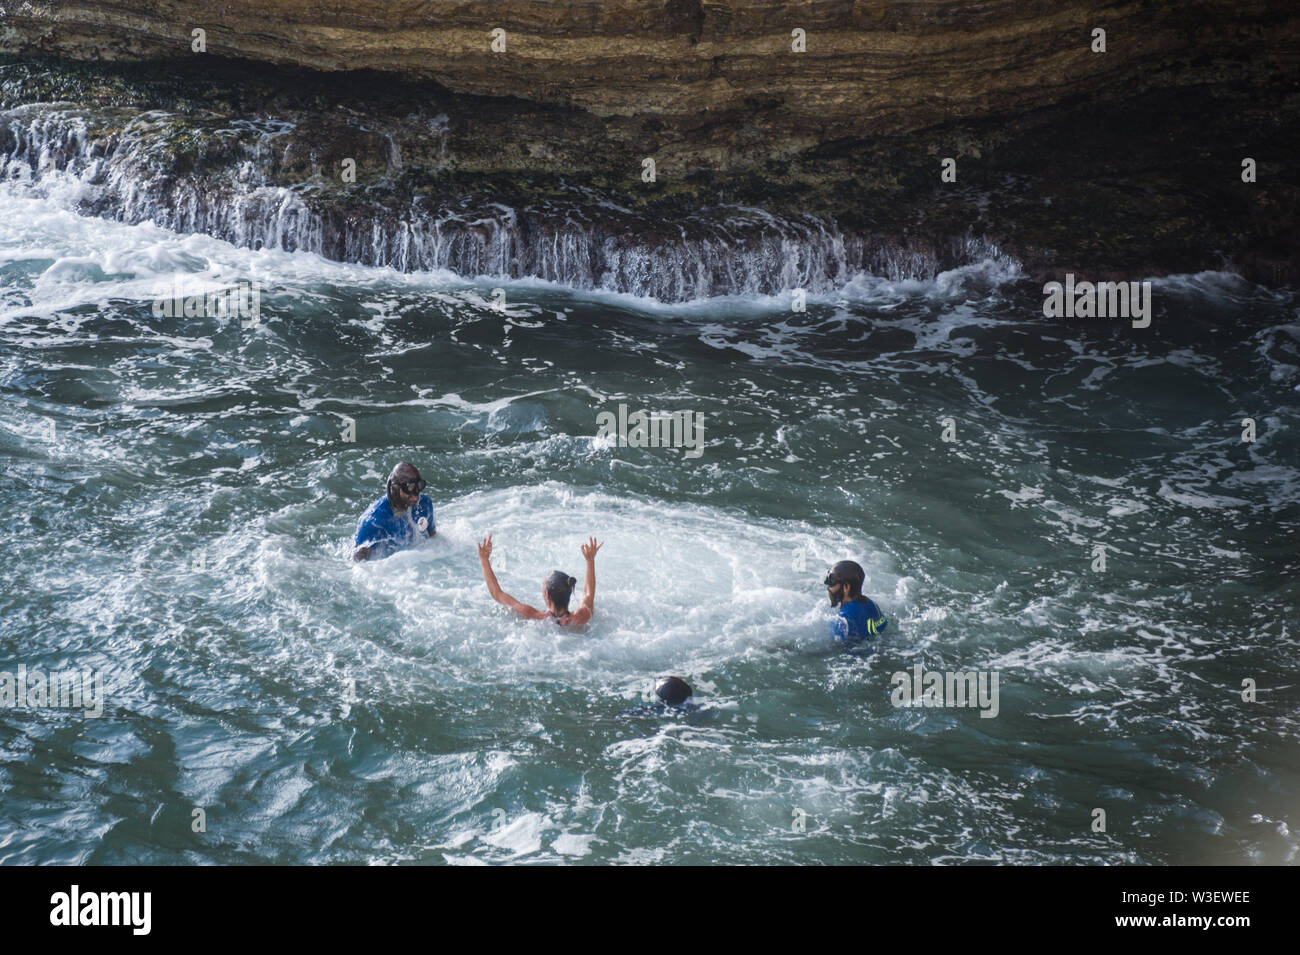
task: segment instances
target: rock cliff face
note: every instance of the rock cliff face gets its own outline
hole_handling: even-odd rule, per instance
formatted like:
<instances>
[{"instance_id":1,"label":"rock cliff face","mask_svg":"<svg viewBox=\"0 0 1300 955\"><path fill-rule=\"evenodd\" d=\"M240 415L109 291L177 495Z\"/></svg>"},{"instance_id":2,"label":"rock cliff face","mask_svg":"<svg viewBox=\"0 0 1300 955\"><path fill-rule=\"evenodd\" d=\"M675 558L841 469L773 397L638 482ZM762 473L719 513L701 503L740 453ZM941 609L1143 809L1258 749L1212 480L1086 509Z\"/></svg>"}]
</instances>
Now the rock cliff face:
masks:
<instances>
[{"instance_id":1,"label":"rock cliff face","mask_svg":"<svg viewBox=\"0 0 1300 955\"><path fill-rule=\"evenodd\" d=\"M103 60L193 56L194 30L203 29L207 54L327 70L375 70L438 83L450 90L579 107L599 117L630 119L625 135L642 139L645 149L716 167L840 138L894 134L969 117L1022 113L1078 95L1217 81L1226 75L1279 68L1296 57L1300 9L1292 0L819 0L797 4L762 0L602 0L582 3L517 0L0 0L0 50ZM1094 28L1106 30L1106 52L1092 52ZM794 53L794 30L804 30L806 50ZM504 50L493 51L492 30L504 30ZM1275 46L1268 56L1257 55L1265 37Z\"/></svg>"},{"instance_id":2,"label":"rock cliff face","mask_svg":"<svg viewBox=\"0 0 1300 955\"><path fill-rule=\"evenodd\" d=\"M1125 279L1224 267L1271 285L1300 282L1300 6L1292 0L885 0L588 2L383 0L0 0L0 178L33 181L73 175L83 213L212 234L242 245L311 251L333 259L405 269L448 268L465 275L540 276L580 288L604 288L678 301L710 295L773 295L795 287L830 292L858 273L920 279L964 263L1013 261L1037 280L1070 272ZM1243 157L1257 162L1257 181L1242 181ZM1106 52L1091 52L1094 28L1106 30ZM805 31L806 53L790 50L795 28ZM492 30L505 30L505 51L492 52ZM646 156L657 163L657 180L641 176ZM950 157L957 178L940 178L940 162ZM195 29L204 31L205 52L193 51Z\"/></svg>"}]
</instances>

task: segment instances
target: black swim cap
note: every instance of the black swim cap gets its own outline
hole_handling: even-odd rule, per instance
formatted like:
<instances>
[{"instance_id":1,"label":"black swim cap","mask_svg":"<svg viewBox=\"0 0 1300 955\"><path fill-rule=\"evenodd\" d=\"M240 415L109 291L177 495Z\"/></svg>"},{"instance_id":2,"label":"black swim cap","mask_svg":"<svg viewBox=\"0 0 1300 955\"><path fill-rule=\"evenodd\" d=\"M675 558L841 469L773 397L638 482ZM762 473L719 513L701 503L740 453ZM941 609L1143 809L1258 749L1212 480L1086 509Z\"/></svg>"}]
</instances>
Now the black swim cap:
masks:
<instances>
[{"instance_id":1,"label":"black swim cap","mask_svg":"<svg viewBox=\"0 0 1300 955\"><path fill-rule=\"evenodd\" d=\"M547 596L558 610L567 611L568 606L573 589L576 584L576 579L556 569L549 575L544 584L544 590Z\"/></svg>"},{"instance_id":2,"label":"black swim cap","mask_svg":"<svg viewBox=\"0 0 1300 955\"><path fill-rule=\"evenodd\" d=\"M690 687L683 679L673 676L661 678L656 684L655 692L661 701L670 706L678 706L684 703L693 693Z\"/></svg>"}]
</instances>

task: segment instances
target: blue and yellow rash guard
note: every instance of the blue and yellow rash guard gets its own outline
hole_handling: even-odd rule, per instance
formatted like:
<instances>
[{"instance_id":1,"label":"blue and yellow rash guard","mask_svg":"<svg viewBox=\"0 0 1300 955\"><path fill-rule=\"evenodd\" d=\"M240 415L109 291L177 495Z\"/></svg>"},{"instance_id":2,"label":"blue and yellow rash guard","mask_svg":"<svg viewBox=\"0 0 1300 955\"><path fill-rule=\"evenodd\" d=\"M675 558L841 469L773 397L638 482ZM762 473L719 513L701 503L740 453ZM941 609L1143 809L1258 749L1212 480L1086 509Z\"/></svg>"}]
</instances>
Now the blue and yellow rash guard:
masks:
<instances>
[{"instance_id":1,"label":"blue and yellow rash guard","mask_svg":"<svg viewBox=\"0 0 1300 955\"><path fill-rule=\"evenodd\" d=\"M840 604L837 614L831 623L831 638L837 642L854 644L875 636L884 630L888 622L876 604L865 596L860 602L856 599L846 601Z\"/></svg>"},{"instance_id":2,"label":"blue and yellow rash guard","mask_svg":"<svg viewBox=\"0 0 1300 955\"><path fill-rule=\"evenodd\" d=\"M395 514L386 494L369 507L360 519L355 538L355 547L371 547L373 557L380 558L389 556L393 553L431 535L436 530L431 501L427 495L421 495L415 504L400 516Z\"/></svg>"}]
</instances>

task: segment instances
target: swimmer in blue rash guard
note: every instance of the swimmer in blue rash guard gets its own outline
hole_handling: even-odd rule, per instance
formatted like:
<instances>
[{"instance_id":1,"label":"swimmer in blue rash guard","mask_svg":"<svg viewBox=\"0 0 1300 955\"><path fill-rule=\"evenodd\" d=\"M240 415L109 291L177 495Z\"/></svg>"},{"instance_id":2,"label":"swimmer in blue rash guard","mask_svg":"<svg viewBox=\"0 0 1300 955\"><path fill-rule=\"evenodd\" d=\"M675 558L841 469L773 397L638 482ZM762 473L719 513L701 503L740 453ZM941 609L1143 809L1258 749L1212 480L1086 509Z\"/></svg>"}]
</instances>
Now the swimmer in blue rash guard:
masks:
<instances>
[{"instance_id":1,"label":"swimmer in blue rash guard","mask_svg":"<svg viewBox=\"0 0 1300 955\"><path fill-rule=\"evenodd\" d=\"M876 604L861 594L866 574L860 565L852 561L841 561L833 567L824 582L827 587L831 605L840 607L831 627L831 639L837 642L852 646L874 637L885 629L888 622Z\"/></svg>"},{"instance_id":2,"label":"swimmer in blue rash guard","mask_svg":"<svg viewBox=\"0 0 1300 955\"><path fill-rule=\"evenodd\" d=\"M374 558L383 558L420 540L434 536L436 531L431 500L421 493L427 485L413 464L401 463L394 468L387 481L386 495L373 503L360 519L356 533L353 560L358 561Z\"/></svg>"}]
</instances>

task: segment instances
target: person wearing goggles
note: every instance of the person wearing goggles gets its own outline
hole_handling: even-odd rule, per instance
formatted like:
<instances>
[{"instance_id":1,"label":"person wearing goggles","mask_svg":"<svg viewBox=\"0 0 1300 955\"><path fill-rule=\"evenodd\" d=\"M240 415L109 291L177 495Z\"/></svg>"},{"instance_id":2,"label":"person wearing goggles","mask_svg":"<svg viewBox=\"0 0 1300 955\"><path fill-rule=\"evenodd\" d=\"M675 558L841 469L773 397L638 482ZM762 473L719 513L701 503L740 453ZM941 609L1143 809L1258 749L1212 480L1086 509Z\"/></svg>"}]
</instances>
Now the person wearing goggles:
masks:
<instances>
[{"instance_id":1,"label":"person wearing goggles","mask_svg":"<svg viewBox=\"0 0 1300 955\"><path fill-rule=\"evenodd\" d=\"M415 467L409 463L401 463L394 468L387 481L385 495L371 505L360 519L355 537L353 559L358 561L373 558L384 558L421 540L434 536L436 532L431 499L422 492L427 485Z\"/></svg>"},{"instance_id":2,"label":"person wearing goggles","mask_svg":"<svg viewBox=\"0 0 1300 955\"><path fill-rule=\"evenodd\" d=\"M877 605L861 593L866 573L860 565L852 561L841 561L834 565L824 581L832 607L838 607L838 611L832 623L831 636L834 641L848 645L855 645L876 636L886 628L888 622Z\"/></svg>"}]
</instances>

